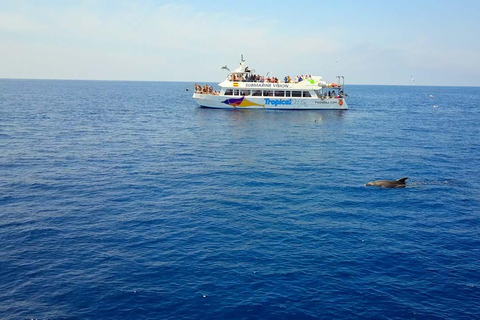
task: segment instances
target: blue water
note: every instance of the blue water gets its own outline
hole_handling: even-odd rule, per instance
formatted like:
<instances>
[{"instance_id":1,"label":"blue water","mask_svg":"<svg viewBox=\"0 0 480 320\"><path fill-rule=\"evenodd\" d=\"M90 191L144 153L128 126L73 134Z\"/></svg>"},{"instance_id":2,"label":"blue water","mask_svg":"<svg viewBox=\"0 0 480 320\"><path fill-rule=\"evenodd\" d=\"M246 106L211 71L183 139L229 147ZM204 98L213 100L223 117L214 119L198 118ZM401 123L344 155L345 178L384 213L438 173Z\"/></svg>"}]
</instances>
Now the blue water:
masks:
<instances>
[{"instance_id":1,"label":"blue water","mask_svg":"<svg viewBox=\"0 0 480 320\"><path fill-rule=\"evenodd\" d=\"M0 319L480 319L480 88L375 86L347 86L349 111L210 110L198 108L191 98L191 83L0 80ZM363 186L366 182L378 179L397 179L408 175L406 189L383 189Z\"/></svg>"}]
</instances>

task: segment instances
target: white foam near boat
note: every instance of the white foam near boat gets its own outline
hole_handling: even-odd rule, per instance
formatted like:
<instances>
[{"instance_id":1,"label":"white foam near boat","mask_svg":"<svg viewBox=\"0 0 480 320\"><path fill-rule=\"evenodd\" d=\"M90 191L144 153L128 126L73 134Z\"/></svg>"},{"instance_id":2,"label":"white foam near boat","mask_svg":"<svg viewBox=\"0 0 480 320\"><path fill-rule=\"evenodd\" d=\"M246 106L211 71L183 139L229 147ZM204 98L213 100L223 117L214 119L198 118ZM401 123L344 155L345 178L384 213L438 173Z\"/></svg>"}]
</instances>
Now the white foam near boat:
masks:
<instances>
[{"instance_id":1,"label":"white foam near boat","mask_svg":"<svg viewBox=\"0 0 480 320\"><path fill-rule=\"evenodd\" d=\"M305 76L305 79L290 79L286 77L281 81L274 77L256 75L254 70L249 70L242 57L239 67L228 75L224 81L218 84L221 88L219 92L214 91L211 87L195 85L195 92L192 98L202 107L224 109L294 109L301 110L348 109L344 92L344 76L337 76L337 83L327 83L319 76ZM229 70L226 66L221 69Z\"/></svg>"}]
</instances>

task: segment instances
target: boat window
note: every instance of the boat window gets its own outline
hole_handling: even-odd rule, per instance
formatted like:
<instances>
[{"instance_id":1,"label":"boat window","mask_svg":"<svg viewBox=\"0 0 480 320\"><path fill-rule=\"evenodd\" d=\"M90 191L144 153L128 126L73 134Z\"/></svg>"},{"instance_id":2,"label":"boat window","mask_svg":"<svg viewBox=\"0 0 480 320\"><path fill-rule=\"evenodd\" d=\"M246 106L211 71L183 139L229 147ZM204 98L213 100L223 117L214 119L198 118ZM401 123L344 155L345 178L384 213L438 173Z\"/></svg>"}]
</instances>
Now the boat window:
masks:
<instances>
[{"instance_id":1,"label":"boat window","mask_svg":"<svg viewBox=\"0 0 480 320\"><path fill-rule=\"evenodd\" d=\"M283 91L275 91L275 96L278 97L284 97L284 93L286 92Z\"/></svg>"},{"instance_id":2,"label":"boat window","mask_svg":"<svg viewBox=\"0 0 480 320\"><path fill-rule=\"evenodd\" d=\"M263 96L273 96L273 91L271 90L266 90L263 92Z\"/></svg>"},{"instance_id":3,"label":"boat window","mask_svg":"<svg viewBox=\"0 0 480 320\"><path fill-rule=\"evenodd\" d=\"M252 95L253 96L262 96L262 90L253 90Z\"/></svg>"},{"instance_id":4,"label":"boat window","mask_svg":"<svg viewBox=\"0 0 480 320\"><path fill-rule=\"evenodd\" d=\"M304 91L303 93L303 97L311 97L311 95L309 91Z\"/></svg>"},{"instance_id":5,"label":"boat window","mask_svg":"<svg viewBox=\"0 0 480 320\"><path fill-rule=\"evenodd\" d=\"M286 97L290 97L291 95L291 91L286 91L285 94Z\"/></svg>"},{"instance_id":6,"label":"boat window","mask_svg":"<svg viewBox=\"0 0 480 320\"><path fill-rule=\"evenodd\" d=\"M239 89L234 89L234 95L237 96L239 95Z\"/></svg>"},{"instance_id":7,"label":"boat window","mask_svg":"<svg viewBox=\"0 0 480 320\"><path fill-rule=\"evenodd\" d=\"M250 90L241 90L240 94L243 96L249 96L250 94Z\"/></svg>"},{"instance_id":8,"label":"boat window","mask_svg":"<svg viewBox=\"0 0 480 320\"><path fill-rule=\"evenodd\" d=\"M292 91L292 97L302 97L302 91Z\"/></svg>"},{"instance_id":9,"label":"boat window","mask_svg":"<svg viewBox=\"0 0 480 320\"><path fill-rule=\"evenodd\" d=\"M226 95L233 95L233 90L231 89L226 89L225 94Z\"/></svg>"}]
</instances>

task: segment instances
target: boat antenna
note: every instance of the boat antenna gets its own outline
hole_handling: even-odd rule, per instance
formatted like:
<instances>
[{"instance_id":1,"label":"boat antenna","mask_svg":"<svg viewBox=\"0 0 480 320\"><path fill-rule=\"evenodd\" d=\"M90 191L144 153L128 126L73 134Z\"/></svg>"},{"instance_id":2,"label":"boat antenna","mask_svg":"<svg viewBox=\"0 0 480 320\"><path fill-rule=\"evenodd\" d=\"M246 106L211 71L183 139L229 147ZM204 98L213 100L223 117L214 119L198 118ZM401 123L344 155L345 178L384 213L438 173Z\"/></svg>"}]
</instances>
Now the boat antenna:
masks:
<instances>
[{"instance_id":1,"label":"boat antenna","mask_svg":"<svg viewBox=\"0 0 480 320\"><path fill-rule=\"evenodd\" d=\"M241 56L241 63L245 62L243 55L242 53Z\"/></svg>"}]
</instances>

